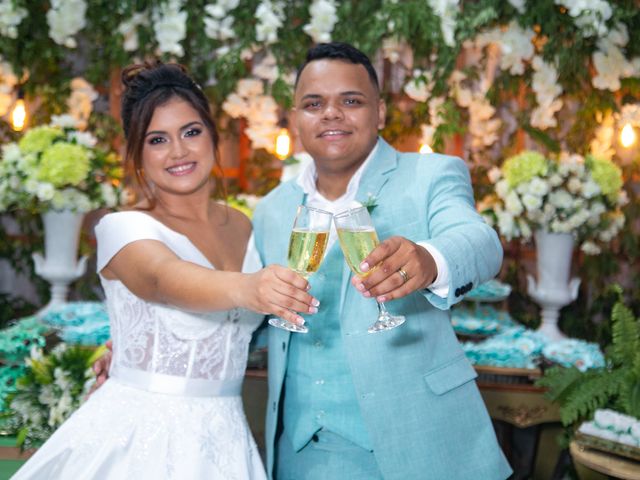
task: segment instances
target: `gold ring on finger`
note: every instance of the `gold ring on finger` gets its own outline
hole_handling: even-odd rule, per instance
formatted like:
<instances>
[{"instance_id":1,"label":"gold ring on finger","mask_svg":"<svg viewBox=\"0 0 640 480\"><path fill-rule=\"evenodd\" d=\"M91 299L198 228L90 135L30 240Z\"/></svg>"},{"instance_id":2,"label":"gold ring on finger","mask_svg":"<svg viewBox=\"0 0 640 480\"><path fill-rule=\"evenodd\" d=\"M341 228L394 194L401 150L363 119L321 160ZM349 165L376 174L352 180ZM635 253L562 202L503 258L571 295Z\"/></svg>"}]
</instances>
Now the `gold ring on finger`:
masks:
<instances>
[{"instance_id":1,"label":"gold ring on finger","mask_svg":"<svg viewBox=\"0 0 640 480\"><path fill-rule=\"evenodd\" d=\"M402 282L403 284L407 282L409 278L407 272L401 268L396 272L399 273L402 278Z\"/></svg>"}]
</instances>

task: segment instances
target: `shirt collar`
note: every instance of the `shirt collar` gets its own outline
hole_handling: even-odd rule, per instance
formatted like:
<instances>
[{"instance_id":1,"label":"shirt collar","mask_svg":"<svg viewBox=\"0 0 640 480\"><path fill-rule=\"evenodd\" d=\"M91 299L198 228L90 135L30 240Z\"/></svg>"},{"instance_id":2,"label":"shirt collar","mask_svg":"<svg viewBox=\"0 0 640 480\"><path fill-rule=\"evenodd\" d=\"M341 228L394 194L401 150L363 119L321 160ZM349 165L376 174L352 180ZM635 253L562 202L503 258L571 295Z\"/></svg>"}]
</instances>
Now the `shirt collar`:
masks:
<instances>
[{"instance_id":1,"label":"shirt collar","mask_svg":"<svg viewBox=\"0 0 640 480\"><path fill-rule=\"evenodd\" d=\"M317 176L317 170L315 165L315 161L308 163L306 167L299 174L296 182L303 190L308 195L319 195L316 184ZM353 175L349 182L346 192L343 196L353 196L354 198L359 187L360 181L364 171L371 160L375 155L379 147L379 139L363 163Z\"/></svg>"}]
</instances>

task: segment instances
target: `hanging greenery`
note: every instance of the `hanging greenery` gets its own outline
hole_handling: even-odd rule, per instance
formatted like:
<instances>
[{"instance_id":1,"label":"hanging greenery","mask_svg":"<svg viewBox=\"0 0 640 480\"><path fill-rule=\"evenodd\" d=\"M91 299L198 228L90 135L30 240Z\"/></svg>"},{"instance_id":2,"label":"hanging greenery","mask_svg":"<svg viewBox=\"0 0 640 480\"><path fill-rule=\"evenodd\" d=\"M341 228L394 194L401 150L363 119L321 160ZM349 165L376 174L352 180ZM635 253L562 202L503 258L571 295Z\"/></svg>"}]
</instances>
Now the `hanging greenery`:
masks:
<instances>
[{"instance_id":1,"label":"hanging greenery","mask_svg":"<svg viewBox=\"0 0 640 480\"><path fill-rule=\"evenodd\" d=\"M638 213L638 150L624 150L616 138L624 125L640 129L640 10L634 0L535 0L209 0L122 0L114 3L106 0L0 0L0 119L5 119L21 85L35 111L34 124L48 123L51 115L66 112L68 95L74 93L74 79L82 77L94 86L103 113L116 73L127 64L153 58L184 63L211 98L217 114L244 120L250 128L252 185L262 193L278 183L274 178L263 178L262 168L272 169L272 148L283 110L291 108L295 73L311 44L333 40L351 42L371 56L380 75L383 95L389 108L383 136L396 145L427 145L438 151L451 151L468 161L478 199L492 192L487 176L494 166L525 148L556 155L563 153L598 156L621 165L630 202L624 207L625 227L609 249L597 257L577 259L583 281L579 301L562 310L561 327L606 344L610 332L604 309L612 305L606 285L623 275L627 291L638 291L640 264ZM517 319L535 322L537 311L524 292L527 250L506 245L508 253L503 273L515 287L511 306ZM13 140L6 129L0 129L1 140ZM631 266L621 273L623 262Z\"/></svg>"}]
</instances>

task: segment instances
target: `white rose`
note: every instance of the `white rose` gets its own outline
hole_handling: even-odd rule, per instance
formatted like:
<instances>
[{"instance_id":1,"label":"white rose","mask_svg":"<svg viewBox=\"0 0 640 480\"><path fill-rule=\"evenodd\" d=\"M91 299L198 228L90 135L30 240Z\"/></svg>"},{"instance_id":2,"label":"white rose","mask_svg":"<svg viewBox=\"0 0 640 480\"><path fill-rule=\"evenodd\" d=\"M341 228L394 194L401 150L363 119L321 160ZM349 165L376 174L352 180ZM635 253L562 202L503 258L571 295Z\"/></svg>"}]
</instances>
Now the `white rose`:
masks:
<instances>
[{"instance_id":1,"label":"white rose","mask_svg":"<svg viewBox=\"0 0 640 480\"><path fill-rule=\"evenodd\" d=\"M586 199L592 198L601 193L601 188L596 182L590 179L582 185L582 194Z\"/></svg>"},{"instance_id":2,"label":"white rose","mask_svg":"<svg viewBox=\"0 0 640 480\"><path fill-rule=\"evenodd\" d=\"M544 180L536 175L529 183L529 193L537 196L542 197L548 193L549 189L549 184Z\"/></svg>"},{"instance_id":3,"label":"white rose","mask_svg":"<svg viewBox=\"0 0 640 480\"><path fill-rule=\"evenodd\" d=\"M549 178L548 182L551 187L556 187L562 184L564 180L563 179L562 175L558 174L554 174L549 177Z\"/></svg>"},{"instance_id":4,"label":"white rose","mask_svg":"<svg viewBox=\"0 0 640 480\"><path fill-rule=\"evenodd\" d=\"M36 195L40 201L44 202L49 201L54 197L55 189L53 185L47 182L40 182L38 185Z\"/></svg>"},{"instance_id":5,"label":"white rose","mask_svg":"<svg viewBox=\"0 0 640 480\"><path fill-rule=\"evenodd\" d=\"M505 200L505 208L511 215L516 216L520 215L523 212L524 208L517 193L511 191L507 196Z\"/></svg>"},{"instance_id":6,"label":"white rose","mask_svg":"<svg viewBox=\"0 0 640 480\"><path fill-rule=\"evenodd\" d=\"M530 212L539 209L542 205L542 198L538 196L527 193L523 195L522 199L522 203L526 209L526 210Z\"/></svg>"},{"instance_id":7,"label":"white rose","mask_svg":"<svg viewBox=\"0 0 640 480\"><path fill-rule=\"evenodd\" d=\"M550 203L558 208L562 209L566 209L571 207L573 201L573 197L564 189L560 189L550 193L549 198Z\"/></svg>"},{"instance_id":8,"label":"white rose","mask_svg":"<svg viewBox=\"0 0 640 480\"><path fill-rule=\"evenodd\" d=\"M567 188L573 195L577 194L581 191L582 187L582 183L579 178L572 176L567 183Z\"/></svg>"}]
</instances>

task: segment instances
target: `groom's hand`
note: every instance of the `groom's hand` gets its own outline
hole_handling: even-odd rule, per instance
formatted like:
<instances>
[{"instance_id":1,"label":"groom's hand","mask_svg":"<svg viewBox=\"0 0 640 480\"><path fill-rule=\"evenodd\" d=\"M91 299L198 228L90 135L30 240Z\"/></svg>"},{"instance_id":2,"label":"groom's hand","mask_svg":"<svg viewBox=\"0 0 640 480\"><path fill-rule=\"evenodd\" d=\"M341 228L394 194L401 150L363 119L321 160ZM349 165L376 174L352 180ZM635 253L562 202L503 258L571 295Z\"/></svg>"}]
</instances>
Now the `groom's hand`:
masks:
<instances>
[{"instance_id":1,"label":"groom's hand","mask_svg":"<svg viewBox=\"0 0 640 480\"><path fill-rule=\"evenodd\" d=\"M421 290L432 284L437 277L437 269L435 261L429 252L423 247L403 237L394 236L381 243L365 258L360 267L363 272L372 271L367 277L354 276L351 283L367 297L375 297L380 303L403 297L417 290Z\"/></svg>"}]
</instances>

